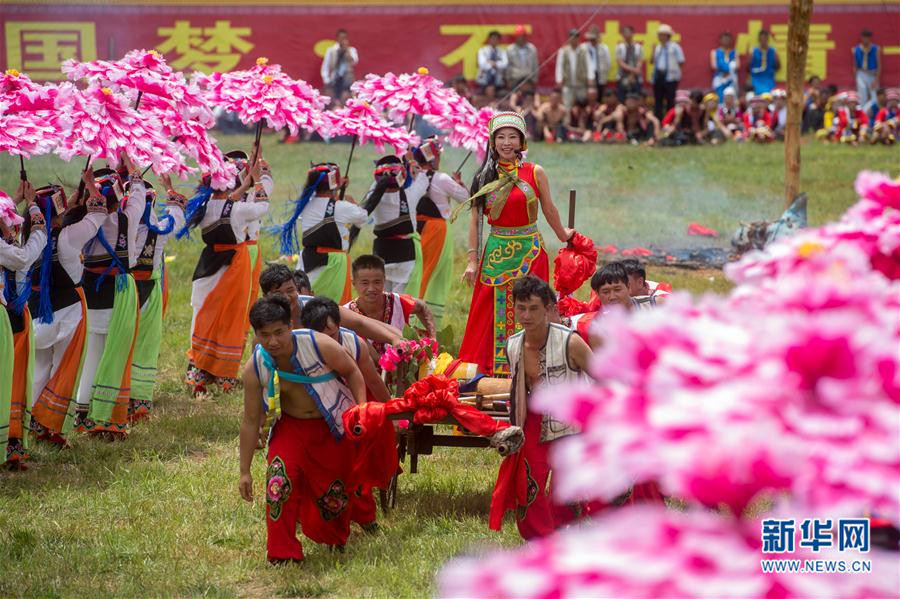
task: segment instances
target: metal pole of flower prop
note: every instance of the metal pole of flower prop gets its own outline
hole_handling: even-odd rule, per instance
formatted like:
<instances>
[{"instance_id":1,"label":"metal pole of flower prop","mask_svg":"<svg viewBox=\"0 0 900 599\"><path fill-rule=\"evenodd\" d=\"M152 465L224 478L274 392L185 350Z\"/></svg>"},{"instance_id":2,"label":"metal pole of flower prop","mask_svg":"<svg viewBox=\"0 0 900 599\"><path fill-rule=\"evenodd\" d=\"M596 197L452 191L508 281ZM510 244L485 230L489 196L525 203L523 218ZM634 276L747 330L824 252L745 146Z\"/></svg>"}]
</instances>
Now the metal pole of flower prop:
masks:
<instances>
[{"instance_id":1,"label":"metal pole of flower prop","mask_svg":"<svg viewBox=\"0 0 900 599\"><path fill-rule=\"evenodd\" d=\"M593 240L582 234L576 232L564 247L560 249L554 260L554 286L560 297L558 304L560 315L568 316L585 311L586 306L571 295L584 284L595 272L598 253L595 247ZM574 229L575 225L576 195L576 190L570 188L569 195L568 218L568 227Z\"/></svg>"},{"instance_id":2,"label":"metal pole of flower prop","mask_svg":"<svg viewBox=\"0 0 900 599\"><path fill-rule=\"evenodd\" d=\"M253 161L257 157L264 120L268 127L278 130L287 127L293 136L301 129L320 132L326 124L322 116L329 99L303 80L295 80L281 71L280 65L270 64L267 58L260 57L250 69L225 73L214 73L209 76L198 76L197 80L205 88L207 101L211 104L236 113L242 123L256 125Z\"/></svg>"},{"instance_id":3,"label":"metal pole of flower prop","mask_svg":"<svg viewBox=\"0 0 900 599\"><path fill-rule=\"evenodd\" d=\"M379 152L384 151L384 146L389 145L399 154L403 153L418 141L417 136L409 131L405 131L384 118L381 112L365 100L355 99L350 99L344 108L324 113L324 119L328 122L326 128L331 136L352 135L353 138L345 176L349 176L354 150L358 144L373 143ZM342 199L346 190L342 186L341 193Z\"/></svg>"},{"instance_id":4,"label":"metal pole of flower prop","mask_svg":"<svg viewBox=\"0 0 900 599\"><path fill-rule=\"evenodd\" d=\"M51 84L43 85L35 83L26 75L10 68L0 75L0 150L19 157L20 167L20 180L28 180L24 162L25 158L52 152L60 135L61 124L55 105L57 87Z\"/></svg>"},{"instance_id":5,"label":"metal pole of flower prop","mask_svg":"<svg viewBox=\"0 0 900 599\"><path fill-rule=\"evenodd\" d=\"M855 183L861 199L837 222L784 237L726 267L726 275L737 285L728 296L676 294L655 310L631 312L611 310L597 324L603 343L591 364L592 381L568 388L555 386L533 397L535 410L580 428L580 434L560 439L550 453L556 503L609 502L636 484L655 480L664 494L685 500L685 510L672 510L661 504L601 510L589 522L532 542L517 550L458 560L443 570L438 596L446 597L678 596L805 597L896 597L900 584L895 533L900 521L900 353L900 183L882 174L862 172ZM812 576L796 572L788 562L830 564ZM861 573L850 572L851 561L864 568Z\"/></svg>"}]
</instances>

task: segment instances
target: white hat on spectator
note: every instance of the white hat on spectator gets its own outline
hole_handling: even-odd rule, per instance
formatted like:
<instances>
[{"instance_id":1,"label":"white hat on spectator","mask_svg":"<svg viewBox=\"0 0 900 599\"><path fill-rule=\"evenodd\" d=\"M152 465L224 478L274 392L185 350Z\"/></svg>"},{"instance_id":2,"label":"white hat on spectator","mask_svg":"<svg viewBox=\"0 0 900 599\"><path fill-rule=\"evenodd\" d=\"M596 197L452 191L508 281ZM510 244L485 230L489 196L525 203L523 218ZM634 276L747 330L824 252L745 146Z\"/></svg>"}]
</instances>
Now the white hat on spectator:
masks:
<instances>
[{"instance_id":1,"label":"white hat on spectator","mask_svg":"<svg viewBox=\"0 0 900 599\"><path fill-rule=\"evenodd\" d=\"M736 91L734 87L732 86L727 86L723 91L723 98L727 96L731 96L736 98Z\"/></svg>"},{"instance_id":2,"label":"white hat on spectator","mask_svg":"<svg viewBox=\"0 0 900 599\"><path fill-rule=\"evenodd\" d=\"M657 30L657 34L665 34L671 36L675 33L674 32L671 26L667 24L660 24Z\"/></svg>"},{"instance_id":3,"label":"white hat on spectator","mask_svg":"<svg viewBox=\"0 0 900 599\"><path fill-rule=\"evenodd\" d=\"M787 94L785 90L783 89L777 88L772 91L772 94L773 98L786 98Z\"/></svg>"}]
</instances>

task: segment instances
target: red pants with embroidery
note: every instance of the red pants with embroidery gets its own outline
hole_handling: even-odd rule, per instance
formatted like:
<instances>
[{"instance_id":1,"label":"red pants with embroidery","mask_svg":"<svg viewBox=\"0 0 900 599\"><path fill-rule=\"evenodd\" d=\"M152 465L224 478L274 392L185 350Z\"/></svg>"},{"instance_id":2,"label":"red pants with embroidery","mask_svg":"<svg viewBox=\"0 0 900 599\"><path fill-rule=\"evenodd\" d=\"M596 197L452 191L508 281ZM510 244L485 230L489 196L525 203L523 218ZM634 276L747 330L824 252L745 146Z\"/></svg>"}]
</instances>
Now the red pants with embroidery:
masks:
<instances>
[{"instance_id":1,"label":"red pants with embroidery","mask_svg":"<svg viewBox=\"0 0 900 599\"><path fill-rule=\"evenodd\" d=\"M516 513L516 521L519 532L524 539L528 540L549 535L559 528L602 509L607 506L602 502L596 502L572 504L559 504L554 501L552 485L547 483L551 473L549 453L554 441L544 443L540 442L542 414L527 412L524 429L525 440L522 450L528 485L528 505L519 506Z\"/></svg>"},{"instance_id":2,"label":"red pants with embroidery","mask_svg":"<svg viewBox=\"0 0 900 599\"><path fill-rule=\"evenodd\" d=\"M269 446L267 478L265 491L267 507L267 559L272 560L303 559L302 547L297 535L296 528L299 521L304 535L315 542L336 546L346 545L350 530L349 496L353 491L347 487L352 471L354 452L353 444L347 439L338 442L332 435L324 419L298 419L283 414L275 426Z\"/></svg>"}]
</instances>

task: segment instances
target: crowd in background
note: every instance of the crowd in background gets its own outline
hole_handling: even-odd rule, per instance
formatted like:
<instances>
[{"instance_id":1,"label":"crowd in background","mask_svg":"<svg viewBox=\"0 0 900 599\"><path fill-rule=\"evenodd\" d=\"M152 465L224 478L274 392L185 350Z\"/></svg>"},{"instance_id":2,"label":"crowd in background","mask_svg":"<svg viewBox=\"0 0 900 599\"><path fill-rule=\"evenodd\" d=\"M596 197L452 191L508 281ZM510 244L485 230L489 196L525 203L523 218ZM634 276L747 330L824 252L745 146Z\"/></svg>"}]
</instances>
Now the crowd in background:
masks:
<instances>
[{"instance_id":1,"label":"crowd in background","mask_svg":"<svg viewBox=\"0 0 900 599\"><path fill-rule=\"evenodd\" d=\"M447 83L477 107L492 106L500 110L516 110L526 117L529 139L548 142L621 143L673 146L696 144L719 144L729 141L767 143L783 139L787 120L787 93L776 85L776 74L782 66L768 30L759 31L756 45L744 56L736 51L734 35L722 31L718 46L709 53L710 88L689 90L680 88L683 68L687 59L670 26L662 23L657 30L657 41L649 53L649 71L642 44L634 40L635 28L626 24L622 29L623 40L612 49L603 43L598 25L590 26L583 35L576 29L570 30L566 44L542 63L535 45L529 41L526 27L518 26L507 46L499 32L492 30L477 55L478 72L474 82L458 76ZM846 143L894 143L897 132L900 89L881 86L882 54L870 31L862 30L859 43L852 50L854 80L843 87L811 76L804 87L802 130L823 140ZM348 99L359 57L345 30L338 30L336 43L325 53L320 74L336 107ZM553 67L555 87L546 90L538 87L540 73Z\"/></svg>"}]
</instances>

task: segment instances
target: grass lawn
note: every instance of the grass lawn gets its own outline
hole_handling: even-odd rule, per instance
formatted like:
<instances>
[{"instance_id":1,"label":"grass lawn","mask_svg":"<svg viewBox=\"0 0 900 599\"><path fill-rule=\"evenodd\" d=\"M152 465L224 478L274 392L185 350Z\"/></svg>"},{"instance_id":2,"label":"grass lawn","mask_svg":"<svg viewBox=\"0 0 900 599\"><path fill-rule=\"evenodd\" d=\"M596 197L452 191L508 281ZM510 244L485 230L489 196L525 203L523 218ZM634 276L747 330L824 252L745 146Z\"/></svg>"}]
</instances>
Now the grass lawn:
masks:
<instances>
[{"instance_id":1,"label":"grass lawn","mask_svg":"<svg viewBox=\"0 0 900 599\"><path fill-rule=\"evenodd\" d=\"M449 557L467 551L519 543L515 527L509 522L500 535L487 530L487 509L500 458L488 451L443 448L419 462L419 474L401 476L399 509L382 519L382 533L369 537L355 529L345 554L334 554L310 542L304 543L307 559L303 566L267 567L264 556L263 456L255 458L256 501L247 505L237 494L240 394L220 395L202 403L189 399L181 382L190 327L190 278L202 244L187 240L169 244L171 293L161 353L155 409L151 422L138 425L125 442L112 444L77 436L71 450L59 451L43 446L33 447L31 469L24 473L0 473L0 596L142 595L419 597L431 594L435 572ZM721 238L711 243L725 244L739 221L774 218L782 211L783 146L664 149L534 144L529 157L545 166L563 215L568 188L578 189L577 228L602 244L675 248L710 242L686 237L687 224L695 221L721 231ZM854 175L863 168L897 173L898 153L895 148L850 148L809 143L804 147L803 188L809 195L811 225L837 218L855 200ZM265 137L265 154L277 179L273 213L280 217L285 199L295 197L310 161L333 160L345 165L348 145L278 145L274 137ZM649 275L695 293L728 289L721 272L652 269ZM82 160L67 165L50 157L27 162L31 180L37 185L60 179L74 188ZM360 199L370 182L374 150L363 147L351 170L350 192ZM468 312L470 293L461 289L452 296L445 323L452 326L455 350ZM0 188L11 194L17 184L18 160L0 155ZM463 268L465 223L454 224L458 272ZM222 149L248 147L250 136L220 138ZM451 169L461 162L462 152L448 150L444 168ZM371 234L363 234L353 255L371 249ZM277 257L271 237L262 241L264 258ZM549 251L556 252L556 240L545 234ZM464 172L467 179L476 166L470 159Z\"/></svg>"}]
</instances>

